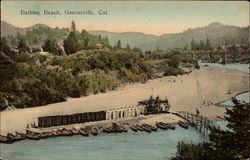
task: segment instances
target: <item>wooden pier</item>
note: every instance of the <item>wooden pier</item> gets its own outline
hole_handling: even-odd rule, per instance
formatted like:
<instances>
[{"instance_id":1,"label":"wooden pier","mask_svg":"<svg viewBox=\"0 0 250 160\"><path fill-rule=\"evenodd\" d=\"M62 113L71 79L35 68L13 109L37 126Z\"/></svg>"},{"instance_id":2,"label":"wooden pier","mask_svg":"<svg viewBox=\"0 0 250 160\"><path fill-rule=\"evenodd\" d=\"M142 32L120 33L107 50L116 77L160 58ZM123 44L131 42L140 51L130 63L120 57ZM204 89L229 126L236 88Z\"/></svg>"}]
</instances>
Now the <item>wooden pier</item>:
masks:
<instances>
[{"instance_id":1,"label":"wooden pier","mask_svg":"<svg viewBox=\"0 0 250 160\"><path fill-rule=\"evenodd\" d=\"M177 111L176 113L172 113L186 120L190 125L194 127L206 138L208 138L209 132L210 132L215 129L220 129L220 126L207 118L208 117L203 116L203 115L191 113L186 111Z\"/></svg>"}]
</instances>

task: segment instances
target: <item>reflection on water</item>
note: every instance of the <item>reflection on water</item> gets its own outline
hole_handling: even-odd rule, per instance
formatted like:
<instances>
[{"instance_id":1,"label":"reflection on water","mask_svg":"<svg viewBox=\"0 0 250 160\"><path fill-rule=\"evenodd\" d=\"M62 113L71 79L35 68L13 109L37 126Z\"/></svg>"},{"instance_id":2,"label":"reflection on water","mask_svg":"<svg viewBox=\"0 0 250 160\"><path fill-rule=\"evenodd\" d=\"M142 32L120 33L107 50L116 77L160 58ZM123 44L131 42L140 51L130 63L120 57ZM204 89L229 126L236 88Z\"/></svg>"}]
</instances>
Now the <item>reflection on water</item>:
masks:
<instances>
[{"instance_id":1,"label":"reflection on water","mask_svg":"<svg viewBox=\"0 0 250 160\"><path fill-rule=\"evenodd\" d=\"M15 144L2 144L1 149L2 155L1 153L2 158L5 158L13 160L53 160L57 159L68 160L81 160L79 159L95 160L166 160L170 159L176 152L176 146L179 140L183 140L189 142L200 142L205 140L198 131L193 128L185 129L176 126L176 130L166 130L168 131L159 130L151 133L141 132L136 133L130 130L126 133L114 134L101 134L95 137L92 136L88 137L83 137L79 135L71 137L61 137L39 140L41 141L36 141L26 140L14 143Z\"/></svg>"}]
</instances>

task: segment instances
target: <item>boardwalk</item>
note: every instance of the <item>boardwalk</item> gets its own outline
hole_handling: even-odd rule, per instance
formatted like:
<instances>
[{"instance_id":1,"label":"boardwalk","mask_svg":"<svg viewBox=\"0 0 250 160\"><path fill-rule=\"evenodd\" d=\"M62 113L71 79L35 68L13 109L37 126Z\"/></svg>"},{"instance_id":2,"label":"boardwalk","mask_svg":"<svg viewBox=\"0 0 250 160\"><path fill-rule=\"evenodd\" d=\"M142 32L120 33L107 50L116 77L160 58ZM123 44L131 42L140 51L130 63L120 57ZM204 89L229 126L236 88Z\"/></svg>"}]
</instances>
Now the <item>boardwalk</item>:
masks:
<instances>
[{"instance_id":1,"label":"boardwalk","mask_svg":"<svg viewBox=\"0 0 250 160\"><path fill-rule=\"evenodd\" d=\"M185 111L177 111L177 112L173 114L175 114L180 117L184 119L190 123L190 125L194 126L196 129L200 131L205 138L208 138L209 132L210 132L214 129L220 129L220 126L207 118L207 117L197 114L192 113Z\"/></svg>"}]
</instances>

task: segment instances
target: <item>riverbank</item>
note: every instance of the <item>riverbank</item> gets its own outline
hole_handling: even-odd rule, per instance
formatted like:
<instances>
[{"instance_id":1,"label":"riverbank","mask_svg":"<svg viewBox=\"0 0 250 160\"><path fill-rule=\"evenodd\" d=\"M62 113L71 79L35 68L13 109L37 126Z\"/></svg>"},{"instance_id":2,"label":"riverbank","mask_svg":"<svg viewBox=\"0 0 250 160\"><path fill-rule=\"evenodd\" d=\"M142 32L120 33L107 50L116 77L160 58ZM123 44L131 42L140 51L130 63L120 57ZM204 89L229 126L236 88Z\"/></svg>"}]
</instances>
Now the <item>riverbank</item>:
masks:
<instances>
[{"instance_id":1,"label":"riverbank","mask_svg":"<svg viewBox=\"0 0 250 160\"><path fill-rule=\"evenodd\" d=\"M246 73L233 70L219 68L201 67L201 70L196 70L187 75L166 77L150 80L144 84L141 83L129 84L114 91L92 95L87 97L75 98L70 99L66 102L57 103L39 107L5 111L0 113L1 119L1 134L4 135L8 132L24 132L26 127L27 123L37 122L37 118L42 116L59 115L98 111L103 110L137 105L137 102L141 100L148 99L150 95L159 96L162 98L167 97L171 105L170 111L183 111L196 112L197 108L201 114L211 119L215 119L219 116L224 116L225 108L213 105L230 98L237 94L249 90L249 75ZM166 122L178 121L172 117L166 117ZM160 116L161 115L156 115L156 121ZM149 118L146 122L153 121ZM231 94L228 94L228 90L230 90Z\"/></svg>"}]
</instances>

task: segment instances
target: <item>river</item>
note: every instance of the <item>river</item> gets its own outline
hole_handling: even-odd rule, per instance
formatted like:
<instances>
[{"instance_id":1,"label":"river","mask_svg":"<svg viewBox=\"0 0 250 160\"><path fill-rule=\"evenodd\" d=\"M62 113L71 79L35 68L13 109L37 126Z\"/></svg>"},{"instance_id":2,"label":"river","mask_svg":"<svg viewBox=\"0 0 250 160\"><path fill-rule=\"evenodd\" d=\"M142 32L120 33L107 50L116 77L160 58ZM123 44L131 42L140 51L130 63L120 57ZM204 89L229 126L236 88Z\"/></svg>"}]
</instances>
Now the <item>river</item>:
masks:
<instances>
[{"instance_id":1,"label":"river","mask_svg":"<svg viewBox=\"0 0 250 160\"><path fill-rule=\"evenodd\" d=\"M141 132L136 133L129 130L128 133L112 134L108 134L102 133L97 136L83 137L79 135L71 137L60 137L47 139L43 139L38 141L25 140L11 144L1 144L1 159L18 160L78 160L82 159L91 160L169 160L176 152L176 146L179 141L183 140L187 142L200 142L205 141L204 137L197 131L194 128L184 129L177 126L175 131L171 130L164 131L159 129L158 132L149 133ZM220 67L238 70L249 73L248 65L240 64L234 64L224 65L204 63L200 63L200 65L208 65L211 67ZM226 121L219 121L217 123L224 129L226 125ZM249 97L244 95L239 95L236 97L247 101L244 97L249 99ZM228 101L225 105L228 105Z\"/></svg>"}]
</instances>

